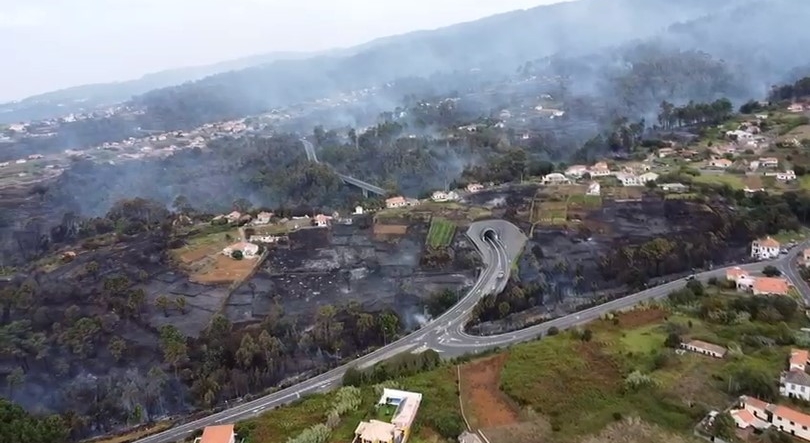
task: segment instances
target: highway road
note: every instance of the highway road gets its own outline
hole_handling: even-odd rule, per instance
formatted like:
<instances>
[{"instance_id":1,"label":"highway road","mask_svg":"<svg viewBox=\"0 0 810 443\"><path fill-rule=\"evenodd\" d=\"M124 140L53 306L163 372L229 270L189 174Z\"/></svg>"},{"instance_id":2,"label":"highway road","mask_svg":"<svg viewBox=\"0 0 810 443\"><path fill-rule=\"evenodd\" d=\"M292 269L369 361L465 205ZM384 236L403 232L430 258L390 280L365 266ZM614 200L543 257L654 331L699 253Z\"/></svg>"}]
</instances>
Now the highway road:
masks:
<instances>
[{"instance_id":1,"label":"highway road","mask_svg":"<svg viewBox=\"0 0 810 443\"><path fill-rule=\"evenodd\" d=\"M484 263L484 267L475 283L460 301L446 312L413 333L375 351L360 357L349 363L292 386L243 404L236 405L228 409L138 440L137 443L169 443L183 439L193 432L206 426L234 422L255 416L267 410L292 402L305 395L317 392L323 392L339 386L344 372L350 367L367 367L398 354L411 350L425 344L437 344L440 337L461 326L474 306L482 297L499 289L509 277L512 262L520 253L526 239L517 227L503 220L473 222L466 233L480 252Z\"/></svg>"},{"instance_id":2,"label":"highway road","mask_svg":"<svg viewBox=\"0 0 810 443\"><path fill-rule=\"evenodd\" d=\"M587 323L610 311L627 309L643 301L664 298L672 291L683 287L686 283L685 278L670 282L585 310L517 331L491 336L473 336L464 332L464 327L474 306L483 296L502 290L509 277L512 265L519 255L527 239L514 225L502 220L491 220L472 223L466 234L480 251L484 266L475 284L452 308L420 329L386 346L344 365L274 393L139 440L138 443L168 443L180 440L196 430L209 425L235 422L256 416L267 410L287 404L307 394L328 391L339 386L344 372L350 367L364 368L403 352L412 351L418 348L431 348L449 357L501 347L533 339L546 334L552 326L562 330ZM796 252L807 246L803 244L774 260L739 265L750 272L759 272L768 265L776 266L795 285L807 304L810 304L810 288L799 276L799 269L795 261ZM704 281L714 277L723 278L730 266L696 274L697 278Z\"/></svg>"}]
</instances>

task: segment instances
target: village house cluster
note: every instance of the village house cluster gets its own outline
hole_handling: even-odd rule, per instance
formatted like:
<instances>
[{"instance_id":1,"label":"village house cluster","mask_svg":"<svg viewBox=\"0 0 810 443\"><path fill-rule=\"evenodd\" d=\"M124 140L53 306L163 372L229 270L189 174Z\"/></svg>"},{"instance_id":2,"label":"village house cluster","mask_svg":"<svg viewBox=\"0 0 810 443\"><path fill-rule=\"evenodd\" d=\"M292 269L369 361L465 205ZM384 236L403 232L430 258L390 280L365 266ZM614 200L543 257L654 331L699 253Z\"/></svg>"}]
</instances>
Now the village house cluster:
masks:
<instances>
[{"instance_id":1,"label":"village house cluster","mask_svg":"<svg viewBox=\"0 0 810 443\"><path fill-rule=\"evenodd\" d=\"M448 202L460 200L465 192L469 194L479 192L484 189L484 186L478 183L470 183L463 189L446 191L444 190L437 190L432 193L430 199L435 202ZM415 206L421 203L419 200L398 195L385 199L385 207L388 209L394 209Z\"/></svg>"},{"instance_id":2,"label":"village house cluster","mask_svg":"<svg viewBox=\"0 0 810 443\"><path fill-rule=\"evenodd\" d=\"M252 214L233 211L229 213L217 215L211 220L211 224L230 224L242 227L239 232L244 232L248 229L254 229L271 226L280 226L285 234L268 234L259 232L251 234L248 238L244 238L226 247L221 251L224 256L240 259L252 259L260 255L261 245L274 244L287 238L286 233L305 228L327 228L336 220L347 225L353 221L350 217L343 218L336 212L331 215L327 215L320 213L313 216L306 215L287 218L277 218L273 212L263 211ZM364 214L364 209L359 205L355 210L355 214Z\"/></svg>"},{"instance_id":3,"label":"village house cluster","mask_svg":"<svg viewBox=\"0 0 810 443\"><path fill-rule=\"evenodd\" d=\"M772 428L798 438L810 441L810 415L780 404L772 404L751 396L741 396L738 401L729 411L737 427L742 430L754 430L761 431ZM779 392L781 396L806 401L810 400L810 375L805 371L810 360L808 351L803 349L792 349L789 358L786 370L780 375L779 384ZM713 419L717 414L710 416L709 421Z\"/></svg>"}]
</instances>

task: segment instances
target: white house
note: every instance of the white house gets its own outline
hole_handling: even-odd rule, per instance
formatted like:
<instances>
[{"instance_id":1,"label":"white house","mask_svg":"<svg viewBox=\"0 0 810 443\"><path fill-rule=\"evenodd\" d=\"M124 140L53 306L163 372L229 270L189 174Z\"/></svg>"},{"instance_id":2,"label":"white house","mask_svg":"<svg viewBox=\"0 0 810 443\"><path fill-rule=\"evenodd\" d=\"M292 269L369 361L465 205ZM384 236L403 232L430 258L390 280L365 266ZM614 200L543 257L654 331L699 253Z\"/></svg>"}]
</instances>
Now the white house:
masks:
<instances>
[{"instance_id":1,"label":"white house","mask_svg":"<svg viewBox=\"0 0 810 443\"><path fill-rule=\"evenodd\" d=\"M231 257L235 251L241 251L244 258L254 258L258 253L259 249L258 245L252 243L246 242L237 242L223 249L222 254Z\"/></svg>"},{"instance_id":2,"label":"white house","mask_svg":"<svg viewBox=\"0 0 810 443\"><path fill-rule=\"evenodd\" d=\"M796 179L796 175L794 170L787 170L783 172L777 172L775 175L776 179L782 181L792 181Z\"/></svg>"},{"instance_id":3,"label":"white house","mask_svg":"<svg viewBox=\"0 0 810 443\"><path fill-rule=\"evenodd\" d=\"M792 104L788 106L787 110L790 112L796 113L800 113L804 111L804 105L800 103L792 103Z\"/></svg>"},{"instance_id":4,"label":"white house","mask_svg":"<svg viewBox=\"0 0 810 443\"><path fill-rule=\"evenodd\" d=\"M327 227L332 219L332 217L324 215L325 214L317 214L313 219L315 226L322 227Z\"/></svg>"},{"instance_id":5,"label":"white house","mask_svg":"<svg viewBox=\"0 0 810 443\"><path fill-rule=\"evenodd\" d=\"M591 196L599 196L601 193L601 187L599 183L594 181L590 183L587 192L586 190L586 195Z\"/></svg>"},{"instance_id":6,"label":"white house","mask_svg":"<svg viewBox=\"0 0 810 443\"><path fill-rule=\"evenodd\" d=\"M784 371L780 376L779 387L780 395L791 398L798 398L806 401L810 401L810 376L804 371L800 370Z\"/></svg>"},{"instance_id":7,"label":"white house","mask_svg":"<svg viewBox=\"0 0 810 443\"><path fill-rule=\"evenodd\" d=\"M652 172L648 172L643 174L638 177L641 183L644 184L651 181L655 181L659 178L659 174Z\"/></svg>"},{"instance_id":8,"label":"white house","mask_svg":"<svg viewBox=\"0 0 810 443\"><path fill-rule=\"evenodd\" d=\"M458 194L454 191L443 191L439 190L432 193L431 199L436 202L441 202L454 201L459 199Z\"/></svg>"},{"instance_id":9,"label":"white house","mask_svg":"<svg viewBox=\"0 0 810 443\"><path fill-rule=\"evenodd\" d=\"M278 242L282 238L281 236L267 235L253 235L248 239L252 243L261 243L272 244Z\"/></svg>"},{"instance_id":10,"label":"white house","mask_svg":"<svg viewBox=\"0 0 810 443\"><path fill-rule=\"evenodd\" d=\"M407 206L408 202L404 197L400 196L397 196L386 199L386 208L392 209L393 208L401 208Z\"/></svg>"},{"instance_id":11,"label":"white house","mask_svg":"<svg viewBox=\"0 0 810 443\"><path fill-rule=\"evenodd\" d=\"M759 166L765 168L774 168L778 167L779 163L778 159L774 157L762 157L764 158L759 158Z\"/></svg>"},{"instance_id":12,"label":"white house","mask_svg":"<svg viewBox=\"0 0 810 443\"><path fill-rule=\"evenodd\" d=\"M469 183L466 188L468 192L473 193L479 192L479 191L483 190L484 186L478 183Z\"/></svg>"},{"instance_id":13,"label":"white house","mask_svg":"<svg viewBox=\"0 0 810 443\"><path fill-rule=\"evenodd\" d=\"M218 425L205 427L201 436L194 439L194 443L235 443L236 436L234 432L234 424L228 424L226 425Z\"/></svg>"},{"instance_id":14,"label":"white house","mask_svg":"<svg viewBox=\"0 0 810 443\"><path fill-rule=\"evenodd\" d=\"M724 158L715 158L710 160L709 165L711 168L725 169L731 166L733 162L729 160Z\"/></svg>"},{"instance_id":15,"label":"white house","mask_svg":"<svg viewBox=\"0 0 810 443\"><path fill-rule=\"evenodd\" d=\"M565 170L565 175L570 176L576 178L581 178L584 174L588 173L588 168L584 165L572 165Z\"/></svg>"},{"instance_id":16,"label":"white house","mask_svg":"<svg viewBox=\"0 0 810 443\"><path fill-rule=\"evenodd\" d=\"M364 212L364 208L361 206L356 206L355 209L354 214L357 215L362 215Z\"/></svg>"},{"instance_id":17,"label":"white house","mask_svg":"<svg viewBox=\"0 0 810 443\"><path fill-rule=\"evenodd\" d=\"M639 177L633 174L623 173L616 173L615 176L620 181L623 186L639 186L643 185Z\"/></svg>"},{"instance_id":18,"label":"white house","mask_svg":"<svg viewBox=\"0 0 810 443\"><path fill-rule=\"evenodd\" d=\"M589 170L591 177L599 177L610 176L611 172L606 162L598 162L592 166Z\"/></svg>"},{"instance_id":19,"label":"white house","mask_svg":"<svg viewBox=\"0 0 810 443\"><path fill-rule=\"evenodd\" d=\"M666 183L660 185L659 184L660 188L666 192L674 192L681 193L689 191L689 187L681 183Z\"/></svg>"},{"instance_id":20,"label":"white house","mask_svg":"<svg viewBox=\"0 0 810 443\"><path fill-rule=\"evenodd\" d=\"M658 157L661 158L665 158L674 155L676 151L672 148L665 147L658 150Z\"/></svg>"},{"instance_id":21,"label":"white house","mask_svg":"<svg viewBox=\"0 0 810 443\"><path fill-rule=\"evenodd\" d=\"M237 211L234 211L224 216L225 217L229 223L234 223L238 221L241 217L241 213Z\"/></svg>"},{"instance_id":22,"label":"white house","mask_svg":"<svg viewBox=\"0 0 810 443\"><path fill-rule=\"evenodd\" d=\"M782 405L770 404L754 397L742 396L740 399L740 406L754 418L748 422L744 417L738 423L738 427L744 428L751 427L760 430L774 428L789 435L810 441L810 415L801 412ZM731 412L733 417L736 411L736 409Z\"/></svg>"},{"instance_id":23,"label":"white house","mask_svg":"<svg viewBox=\"0 0 810 443\"><path fill-rule=\"evenodd\" d=\"M753 140L753 134L746 131L740 130L732 130L725 133L726 137L732 140L743 141Z\"/></svg>"},{"instance_id":24,"label":"white house","mask_svg":"<svg viewBox=\"0 0 810 443\"><path fill-rule=\"evenodd\" d=\"M681 344L681 347L689 351L704 355L708 355L717 358L723 358L727 351L725 347L697 340L694 340Z\"/></svg>"},{"instance_id":25,"label":"white house","mask_svg":"<svg viewBox=\"0 0 810 443\"><path fill-rule=\"evenodd\" d=\"M558 173L552 173L545 175L542 179L542 184L561 184L570 183L569 179L562 174Z\"/></svg>"},{"instance_id":26,"label":"white house","mask_svg":"<svg viewBox=\"0 0 810 443\"><path fill-rule=\"evenodd\" d=\"M23 164L27 163L27 160L25 159L19 159L14 162L17 164Z\"/></svg>"},{"instance_id":27,"label":"white house","mask_svg":"<svg viewBox=\"0 0 810 443\"><path fill-rule=\"evenodd\" d=\"M751 160L748 165L748 169L751 171L756 171L760 166L760 162L757 160Z\"/></svg>"},{"instance_id":28,"label":"white house","mask_svg":"<svg viewBox=\"0 0 810 443\"><path fill-rule=\"evenodd\" d=\"M254 225L265 225L269 224L274 214L271 212L261 211L263 212L258 213L256 217L253 222Z\"/></svg>"},{"instance_id":29,"label":"white house","mask_svg":"<svg viewBox=\"0 0 810 443\"><path fill-rule=\"evenodd\" d=\"M771 237L769 235L768 237L752 241L751 252L751 257L761 260L773 259L779 256L780 252L780 243Z\"/></svg>"}]
</instances>

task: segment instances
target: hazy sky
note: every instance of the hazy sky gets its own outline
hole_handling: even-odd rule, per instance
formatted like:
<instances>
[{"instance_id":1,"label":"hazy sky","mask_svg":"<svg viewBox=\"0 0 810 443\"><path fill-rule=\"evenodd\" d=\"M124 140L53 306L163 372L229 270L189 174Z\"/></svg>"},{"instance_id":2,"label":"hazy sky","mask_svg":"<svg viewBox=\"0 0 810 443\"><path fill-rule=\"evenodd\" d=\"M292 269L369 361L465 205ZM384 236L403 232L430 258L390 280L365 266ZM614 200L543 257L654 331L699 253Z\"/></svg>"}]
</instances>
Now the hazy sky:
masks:
<instances>
[{"instance_id":1,"label":"hazy sky","mask_svg":"<svg viewBox=\"0 0 810 443\"><path fill-rule=\"evenodd\" d=\"M309 51L354 45L379 37L420 29L431 29L454 23L472 20L501 12L559 2L560 0L180 0L0 0L0 52L5 62L0 70L0 101L22 98L33 94L79 84L133 79L147 73L175 67L205 64L271 51Z\"/></svg>"}]
</instances>

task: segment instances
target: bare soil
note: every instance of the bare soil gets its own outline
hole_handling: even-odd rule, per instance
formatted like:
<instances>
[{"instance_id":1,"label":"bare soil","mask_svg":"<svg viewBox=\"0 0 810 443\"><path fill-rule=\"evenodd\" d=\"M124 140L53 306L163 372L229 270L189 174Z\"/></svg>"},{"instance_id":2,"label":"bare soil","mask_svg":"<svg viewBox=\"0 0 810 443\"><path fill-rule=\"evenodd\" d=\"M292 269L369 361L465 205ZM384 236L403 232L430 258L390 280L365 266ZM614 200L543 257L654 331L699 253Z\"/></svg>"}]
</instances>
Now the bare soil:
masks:
<instances>
[{"instance_id":1,"label":"bare soil","mask_svg":"<svg viewBox=\"0 0 810 443\"><path fill-rule=\"evenodd\" d=\"M519 422L519 410L508 397L500 390L499 386L501 371L508 355L504 353L490 358L475 361L461 367L461 391L464 403L470 410L465 412L473 427L485 429L509 425Z\"/></svg>"},{"instance_id":2,"label":"bare soil","mask_svg":"<svg viewBox=\"0 0 810 443\"><path fill-rule=\"evenodd\" d=\"M205 265L189 275L192 282L206 284L220 284L239 281L247 277L258 263L258 258L250 259L236 260L222 254L218 254L211 257L207 257Z\"/></svg>"},{"instance_id":3,"label":"bare soil","mask_svg":"<svg viewBox=\"0 0 810 443\"><path fill-rule=\"evenodd\" d=\"M659 308L652 308L648 309L635 309L623 312L617 314L616 318L618 318L620 327L631 329L654 323L658 323L663 320L667 313L663 310Z\"/></svg>"},{"instance_id":4,"label":"bare soil","mask_svg":"<svg viewBox=\"0 0 810 443\"><path fill-rule=\"evenodd\" d=\"M404 235L407 233L408 225L392 225L375 223L373 227L373 233L376 235Z\"/></svg>"}]
</instances>

